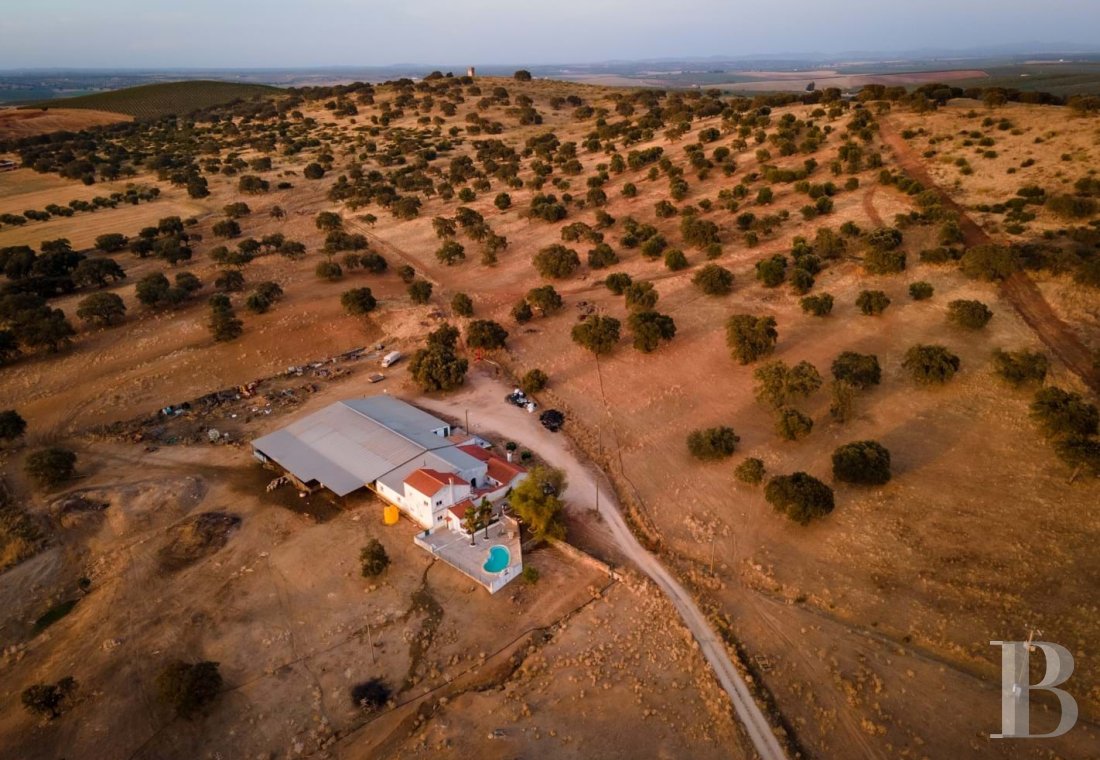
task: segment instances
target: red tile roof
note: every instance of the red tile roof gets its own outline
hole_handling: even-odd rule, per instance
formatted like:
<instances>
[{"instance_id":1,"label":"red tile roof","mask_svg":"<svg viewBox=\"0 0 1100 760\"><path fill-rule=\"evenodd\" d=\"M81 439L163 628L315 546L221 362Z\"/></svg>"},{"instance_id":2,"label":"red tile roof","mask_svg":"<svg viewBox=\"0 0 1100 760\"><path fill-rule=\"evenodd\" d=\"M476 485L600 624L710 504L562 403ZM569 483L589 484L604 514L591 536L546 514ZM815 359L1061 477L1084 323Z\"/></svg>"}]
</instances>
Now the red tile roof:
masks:
<instances>
[{"instance_id":1,"label":"red tile roof","mask_svg":"<svg viewBox=\"0 0 1100 760\"><path fill-rule=\"evenodd\" d=\"M433 496L450 483L464 486L469 485L467 481L459 476L451 473L445 473L429 468L420 468L412 472L404 479L404 483L418 492L427 496Z\"/></svg>"},{"instance_id":2,"label":"red tile roof","mask_svg":"<svg viewBox=\"0 0 1100 760\"><path fill-rule=\"evenodd\" d=\"M503 484L509 484L518 475L526 472L526 469L519 465L510 462L476 445L457 447L462 451L487 464L488 475L494 480Z\"/></svg>"},{"instance_id":3,"label":"red tile roof","mask_svg":"<svg viewBox=\"0 0 1100 760\"><path fill-rule=\"evenodd\" d=\"M465 499L449 508L449 510L457 519L462 520L466 514L467 510L473 507L472 501L468 499Z\"/></svg>"}]
</instances>

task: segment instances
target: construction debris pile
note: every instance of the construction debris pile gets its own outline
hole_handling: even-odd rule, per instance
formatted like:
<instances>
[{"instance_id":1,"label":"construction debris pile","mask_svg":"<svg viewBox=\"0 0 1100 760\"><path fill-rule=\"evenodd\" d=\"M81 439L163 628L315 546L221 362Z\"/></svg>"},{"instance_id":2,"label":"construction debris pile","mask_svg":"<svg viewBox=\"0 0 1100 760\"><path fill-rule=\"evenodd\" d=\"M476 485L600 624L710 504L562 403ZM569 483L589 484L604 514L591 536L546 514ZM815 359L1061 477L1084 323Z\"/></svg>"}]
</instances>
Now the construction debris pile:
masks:
<instances>
[{"instance_id":1,"label":"construction debris pile","mask_svg":"<svg viewBox=\"0 0 1100 760\"><path fill-rule=\"evenodd\" d=\"M156 413L126 421L115 422L93 430L90 435L153 446L206 443L215 444L235 444L244 440L247 425L255 419L296 407L321 388L322 384L350 376L356 362L380 358L383 347L380 343L373 349L362 347L326 359L287 368L284 372L239 386L215 391L191 400L165 406Z\"/></svg>"}]
</instances>

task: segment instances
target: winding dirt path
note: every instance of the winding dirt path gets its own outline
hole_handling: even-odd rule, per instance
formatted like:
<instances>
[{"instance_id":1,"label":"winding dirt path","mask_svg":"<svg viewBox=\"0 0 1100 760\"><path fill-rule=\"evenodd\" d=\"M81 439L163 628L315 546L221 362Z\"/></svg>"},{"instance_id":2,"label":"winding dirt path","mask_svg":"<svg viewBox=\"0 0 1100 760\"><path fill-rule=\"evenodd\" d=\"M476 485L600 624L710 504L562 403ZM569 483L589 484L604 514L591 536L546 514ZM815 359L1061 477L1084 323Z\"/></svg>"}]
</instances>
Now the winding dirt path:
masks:
<instances>
[{"instance_id":1,"label":"winding dirt path","mask_svg":"<svg viewBox=\"0 0 1100 760\"><path fill-rule=\"evenodd\" d=\"M1080 377L1095 393L1100 394L1100 375L1095 368L1092 354L1066 324L1057 316L1036 285L1026 272L1019 271L1000 284L1001 293L1013 306L1024 321L1033 329L1043 342L1069 369ZM887 117L879 120L881 136L885 144L893 153L898 164L911 176L940 195L943 205L957 212L965 244L971 246L994 242L984 230L933 179L919 158ZM870 199L865 196L865 206Z\"/></svg>"},{"instance_id":2,"label":"winding dirt path","mask_svg":"<svg viewBox=\"0 0 1100 760\"><path fill-rule=\"evenodd\" d=\"M728 693L736 713L761 760L782 760L786 756L767 719L757 704L743 678L730 659L724 644L690 594L664 567L657 558L640 544L623 519L621 509L609 484L599 471L585 464L565 436L548 432L542 428L536 415L526 413L504 403L503 398L510 389L484 372L475 370L468 375L464 388L444 399L418 398L417 404L460 420L468 411L471 432L491 431L537 451L550 465L565 471L569 485L569 502L572 509L592 509L599 491L599 513L602 523L624 555L652 580L672 602L684 623L688 627L724 690Z\"/></svg>"}]
</instances>

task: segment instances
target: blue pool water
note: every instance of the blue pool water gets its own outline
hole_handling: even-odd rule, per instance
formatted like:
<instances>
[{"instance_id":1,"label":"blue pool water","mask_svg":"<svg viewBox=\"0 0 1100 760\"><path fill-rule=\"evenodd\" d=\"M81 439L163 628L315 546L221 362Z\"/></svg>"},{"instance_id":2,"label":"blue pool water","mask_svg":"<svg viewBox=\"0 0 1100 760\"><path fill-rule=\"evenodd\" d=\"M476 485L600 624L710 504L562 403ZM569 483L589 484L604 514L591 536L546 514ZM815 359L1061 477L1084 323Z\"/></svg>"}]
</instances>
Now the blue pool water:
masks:
<instances>
[{"instance_id":1,"label":"blue pool water","mask_svg":"<svg viewBox=\"0 0 1100 760\"><path fill-rule=\"evenodd\" d=\"M494 573L498 573L507 568L510 562L510 553L506 547L499 545L493 545L489 551L489 556L482 568L487 572Z\"/></svg>"}]
</instances>

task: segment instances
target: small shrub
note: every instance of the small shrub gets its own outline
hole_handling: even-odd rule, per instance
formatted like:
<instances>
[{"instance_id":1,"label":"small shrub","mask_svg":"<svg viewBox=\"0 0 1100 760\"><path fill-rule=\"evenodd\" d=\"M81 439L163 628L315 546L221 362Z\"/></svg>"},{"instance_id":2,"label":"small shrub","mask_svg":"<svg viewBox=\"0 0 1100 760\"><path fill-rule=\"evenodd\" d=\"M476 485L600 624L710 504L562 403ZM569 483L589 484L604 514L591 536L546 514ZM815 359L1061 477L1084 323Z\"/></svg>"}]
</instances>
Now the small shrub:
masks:
<instances>
[{"instance_id":1,"label":"small shrub","mask_svg":"<svg viewBox=\"0 0 1100 760\"><path fill-rule=\"evenodd\" d=\"M491 320L472 320L467 327L466 342L469 347L475 349L493 350L503 348L509 333L499 324Z\"/></svg>"},{"instance_id":2,"label":"small shrub","mask_svg":"<svg viewBox=\"0 0 1100 760\"><path fill-rule=\"evenodd\" d=\"M343 275L343 271L341 267L338 263L331 261L322 261L315 266L315 274L318 278L334 282L340 280Z\"/></svg>"},{"instance_id":3,"label":"small shrub","mask_svg":"<svg viewBox=\"0 0 1100 760\"><path fill-rule=\"evenodd\" d=\"M543 390L546 386L548 382L548 376L540 369L536 368L528 371L520 380L520 388L527 394L534 394Z\"/></svg>"},{"instance_id":4,"label":"small shrub","mask_svg":"<svg viewBox=\"0 0 1100 760\"><path fill-rule=\"evenodd\" d=\"M727 322L727 344L731 351L732 356L742 364L746 364L773 353L778 337L775 317L758 317L751 315L733 315Z\"/></svg>"},{"instance_id":5,"label":"small shrub","mask_svg":"<svg viewBox=\"0 0 1100 760\"><path fill-rule=\"evenodd\" d=\"M604 284L614 295L623 295L632 283L632 278L626 273L619 272L608 275L605 279Z\"/></svg>"},{"instance_id":6,"label":"small shrub","mask_svg":"<svg viewBox=\"0 0 1100 760\"><path fill-rule=\"evenodd\" d=\"M521 573L521 576L525 582L532 585L538 582L540 578L540 573L538 569L531 565L525 565Z\"/></svg>"},{"instance_id":7,"label":"small shrub","mask_svg":"<svg viewBox=\"0 0 1100 760\"><path fill-rule=\"evenodd\" d=\"M683 252L678 249L668 249L664 255L664 262L666 267L671 271L679 271L685 269L689 266L689 262Z\"/></svg>"},{"instance_id":8,"label":"small shrub","mask_svg":"<svg viewBox=\"0 0 1100 760\"><path fill-rule=\"evenodd\" d=\"M451 304L451 309L455 315L463 317L471 317L473 314L473 301L466 293L458 292L452 297Z\"/></svg>"},{"instance_id":9,"label":"small shrub","mask_svg":"<svg viewBox=\"0 0 1100 760\"><path fill-rule=\"evenodd\" d=\"M796 441L810 434L814 424L812 418L796 409L787 407L780 409L776 414L775 427L776 433L783 439L789 441Z\"/></svg>"},{"instance_id":10,"label":"small shrub","mask_svg":"<svg viewBox=\"0 0 1100 760\"><path fill-rule=\"evenodd\" d=\"M833 491L826 484L804 472L796 472L790 475L778 476L771 478L765 487L765 498L777 512L800 524L805 525L832 512L835 506Z\"/></svg>"},{"instance_id":11,"label":"small shrub","mask_svg":"<svg viewBox=\"0 0 1100 760\"><path fill-rule=\"evenodd\" d=\"M834 299L832 295L827 293L803 297L800 301L800 305L803 312L818 317L824 317L830 314L834 305Z\"/></svg>"},{"instance_id":12,"label":"small shrub","mask_svg":"<svg viewBox=\"0 0 1100 760\"><path fill-rule=\"evenodd\" d=\"M433 290L432 284L425 280L415 280L408 285L407 292L413 303L420 305L429 303Z\"/></svg>"},{"instance_id":13,"label":"small shrub","mask_svg":"<svg viewBox=\"0 0 1100 760\"><path fill-rule=\"evenodd\" d=\"M862 313L867 316L876 316L881 314L891 302L888 296L882 290L863 290L858 296L856 300L856 305Z\"/></svg>"},{"instance_id":14,"label":"small shrub","mask_svg":"<svg viewBox=\"0 0 1100 760\"><path fill-rule=\"evenodd\" d=\"M910 297L915 301L926 300L932 297L934 290L933 286L929 283L924 281L919 281L910 284L908 290Z\"/></svg>"},{"instance_id":15,"label":"small shrub","mask_svg":"<svg viewBox=\"0 0 1100 760\"><path fill-rule=\"evenodd\" d=\"M1100 417L1096 406L1086 401L1080 394L1066 391L1054 386L1040 389L1036 394L1030 408L1031 415L1042 427L1048 436L1054 438L1086 438L1097 434Z\"/></svg>"},{"instance_id":16,"label":"small shrub","mask_svg":"<svg viewBox=\"0 0 1100 760\"><path fill-rule=\"evenodd\" d=\"M739 464L735 470L735 476L740 482L752 485L757 485L762 482L766 471L765 466L763 461L757 458L746 458Z\"/></svg>"},{"instance_id":17,"label":"small shrub","mask_svg":"<svg viewBox=\"0 0 1100 760\"><path fill-rule=\"evenodd\" d=\"M960 369L961 361L958 356L952 353L945 347L941 345L935 345L917 344L908 349L902 366L908 370L915 381L922 384L943 384L952 378Z\"/></svg>"},{"instance_id":18,"label":"small shrub","mask_svg":"<svg viewBox=\"0 0 1100 760\"><path fill-rule=\"evenodd\" d=\"M364 315L369 313L376 308L377 302L370 288L364 287L360 288L355 288L344 292L341 296L341 303L347 313L351 315Z\"/></svg>"},{"instance_id":19,"label":"small shrub","mask_svg":"<svg viewBox=\"0 0 1100 760\"><path fill-rule=\"evenodd\" d=\"M993 316L992 311L982 302L975 300L960 300L952 300L948 305L948 320L961 327L972 330L977 330L986 326Z\"/></svg>"},{"instance_id":20,"label":"small shrub","mask_svg":"<svg viewBox=\"0 0 1100 760\"><path fill-rule=\"evenodd\" d=\"M850 383L854 388L865 389L881 382L881 368L877 356L860 354L856 352L847 351L841 353L833 362L831 370L834 378Z\"/></svg>"},{"instance_id":21,"label":"small shrub","mask_svg":"<svg viewBox=\"0 0 1100 760\"><path fill-rule=\"evenodd\" d=\"M839 481L858 484L879 485L887 483L891 478L891 459L889 451L878 442L866 440L850 443L837 448L832 455L833 475Z\"/></svg>"},{"instance_id":22,"label":"small shrub","mask_svg":"<svg viewBox=\"0 0 1100 760\"><path fill-rule=\"evenodd\" d=\"M732 428L721 426L712 428L702 429L691 432L687 438L687 445L690 452L695 458L705 461L710 461L727 458L733 454L740 439Z\"/></svg>"},{"instance_id":23,"label":"small shrub","mask_svg":"<svg viewBox=\"0 0 1100 760\"><path fill-rule=\"evenodd\" d=\"M1042 384L1049 370L1050 364L1048 357L1043 353L1026 349L1013 352L996 349L993 354L994 370L997 375L1010 384L1017 387L1032 382Z\"/></svg>"},{"instance_id":24,"label":"small shrub","mask_svg":"<svg viewBox=\"0 0 1100 760\"><path fill-rule=\"evenodd\" d=\"M704 266L693 276L692 281L701 291L708 295L717 296L729 294L732 290L735 276L729 270L719 265L711 263Z\"/></svg>"},{"instance_id":25,"label":"small shrub","mask_svg":"<svg viewBox=\"0 0 1100 760\"><path fill-rule=\"evenodd\" d=\"M360 555L361 573L362 577L371 578L379 576L387 569L391 561L384 547L378 539L371 539L361 550Z\"/></svg>"}]
</instances>

